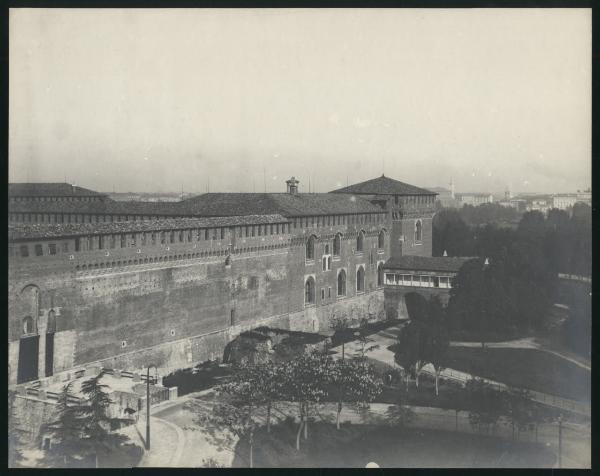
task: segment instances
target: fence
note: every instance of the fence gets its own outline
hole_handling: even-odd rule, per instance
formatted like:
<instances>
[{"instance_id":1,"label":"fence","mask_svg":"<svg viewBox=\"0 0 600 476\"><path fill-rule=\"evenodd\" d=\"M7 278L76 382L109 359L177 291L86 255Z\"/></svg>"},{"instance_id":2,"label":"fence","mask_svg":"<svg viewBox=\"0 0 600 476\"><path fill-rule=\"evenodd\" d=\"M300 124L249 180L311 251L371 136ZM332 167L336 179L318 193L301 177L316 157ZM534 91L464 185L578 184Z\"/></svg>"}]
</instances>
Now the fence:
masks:
<instances>
[{"instance_id":1,"label":"fence","mask_svg":"<svg viewBox=\"0 0 600 476\"><path fill-rule=\"evenodd\" d=\"M470 434L491 436L505 440L542 444L558 456L559 448L559 426L560 426L562 445L561 451L562 467L577 468L589 468L591 464L591 425L579 425L571 423L543 423L529 426L524 430L519 430L508 418L500 418L496 424L487 426L473 425L469 419L469 412L427 407L406 406L411 412L412 418L403 424L407 428L465 433ZM368 424L389 425L394 424L387 414L387 410L395 405L379 404L371 404L368 409L359 412L344 404L340 417L341 424ZM273 406L271 415L274 420L283 420L288 417L298 419L298 403L279 402ZM313 419L334 423L337 404L329 403L320 405L311 412Z\"/></svg>"},{"instance_id":2,"label":"fence","mask_svg":"<svg viewBox=\"0 0 600 476\"><path fill-rule=\"evenodd\" d=\"M566 411L572 412L586 416L591 416L591 405L585 403L539 392L531 390L527 390L531 400ZM472 377L469 373L461 372L452 369L444 369L439 377L459 382L464 385ZM513 387L494 381L482 378L482 380L496 390L505 391L513 389ZM429 375L434 375L434 370L428 365L423 368L423 372Z\"/></svg>"}]
</instances>

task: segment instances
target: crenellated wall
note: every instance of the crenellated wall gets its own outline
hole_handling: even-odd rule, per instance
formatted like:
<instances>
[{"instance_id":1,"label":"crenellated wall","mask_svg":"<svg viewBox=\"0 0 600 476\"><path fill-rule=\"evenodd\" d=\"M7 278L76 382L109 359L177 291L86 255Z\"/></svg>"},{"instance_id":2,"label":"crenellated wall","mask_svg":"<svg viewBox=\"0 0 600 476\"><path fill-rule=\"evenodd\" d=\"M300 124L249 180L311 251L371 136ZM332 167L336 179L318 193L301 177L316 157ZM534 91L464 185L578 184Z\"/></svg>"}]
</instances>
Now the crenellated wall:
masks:
<instances>
[{"instance_id":1,"label":"crenellated wall","mask_svg":"<svg viewBox=\"0 0 600 476\"><path fill-rule=\"evenodd\" d=\"M39 337L37 361L39 378L95 362L110 368L139 369L151 363L165 369L186 367L203 360L221 358L225 345L242 331L261 325L309 331L328 331L330 318L337 312L352 316L379 318L383 316L383 292L378 285L377 266L389 258L389 233L385 234L384 247L380 248L378 238L383 224L296 229L295 236L260 237L238 240L237 248L214 246L210 253L191 248L192 243L138 249L100 250L78 253L73 260L68 256L10 257L9 269L9 384L16 384L23 336ZM331 248L335 233L343 233L340 255L332 258L330 269L322 270L322 258L326 244ZM316 291L315 303L305 305L304 287L306 276L314 276ZM53 331L54 354L46 373L46 338L49 331ZM346 295L337 297L338 272L343 268L346 273ZM315 235L315 259L307 261L305 242L310 235ZM364 268L365 288L361 293L356 290L356 274L359 267ZM33 318L31 334L24 335L23 320L27 315ZM356 236L362 230L364 234L363 252L356 252ZM168 255L170 260L150 262L148 258ZM94 265L109 262L117 264L113 267Z\"/></svg>"}]
</instances>

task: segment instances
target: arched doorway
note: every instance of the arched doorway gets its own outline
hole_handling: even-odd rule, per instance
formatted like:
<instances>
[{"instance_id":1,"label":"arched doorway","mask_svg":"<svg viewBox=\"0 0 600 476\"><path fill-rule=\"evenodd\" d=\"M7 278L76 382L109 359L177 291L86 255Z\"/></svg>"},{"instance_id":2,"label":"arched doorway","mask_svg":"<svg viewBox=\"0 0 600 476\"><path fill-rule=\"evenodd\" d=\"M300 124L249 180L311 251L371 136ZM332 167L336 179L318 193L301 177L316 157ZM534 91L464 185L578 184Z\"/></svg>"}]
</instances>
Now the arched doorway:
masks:
<instances>
[{"instance_id":1,"label":"arched doorway","mask_svg":"<svg viewBox=\"0 0 600 476\"><path fill-rule=\"evenodd\" d=\"M53 309L48 312L47 326L46 333L45 358L45 377L53 376L54 345L54 338L56 330L56 317L55 312Z\"/></svg>"},{"instance_id":2,"label":"arched doorway","mask_svg":"<svg viewBox=\"0 0 600 476\"><path fill-rule=\"evenodd\" d=\"M40 295L39 288L34 285L29 285L22 289L20 297L26 314L21 321L21 334L19 342L19 356L17 374L17 383L21 383L38 379L39 337L37 327L37 318L39 314L40 302Z\"/></svg>"}]
</instances>

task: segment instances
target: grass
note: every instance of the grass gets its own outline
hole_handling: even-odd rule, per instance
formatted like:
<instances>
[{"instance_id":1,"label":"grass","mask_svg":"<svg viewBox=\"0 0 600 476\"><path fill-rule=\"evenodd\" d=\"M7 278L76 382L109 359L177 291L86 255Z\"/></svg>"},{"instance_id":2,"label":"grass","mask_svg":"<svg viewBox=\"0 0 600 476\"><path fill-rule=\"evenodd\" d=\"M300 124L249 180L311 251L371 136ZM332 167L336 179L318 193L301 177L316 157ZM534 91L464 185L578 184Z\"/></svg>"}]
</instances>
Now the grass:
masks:
<instances>
[{"instance_id":1,"label":"grass","mask_svg":"<svg viewBox=\"0 0 600 476\"><path fill-rule=\"evenodd\" d=\"M530 443L516 443L488 436L441 431L422 430L385 426L344 424L338 432L333 424L313 423L309 428L309 440L302 439L300 453L295 450L296 425L282 423L273 427L269 435L263 427L255 434L254 467L355 467L362 468L369 462L373 461L383 467L552 467L555 461L555 455L541 446ZM247 467L248 445L246 441L241 441L236 448L236 456L233 462L233 467Z\"/></svg>"},{"instance_id":2,"label":"grass","mask_svg":"<svg viewBox=\"0 0 600 476\"><path fill-rule=\"evenodd\" d=\"M591 376L590 372L560 357L536 349L492 348L450 347L446 359L447 367L514 386L576 400L589 402L591 387Z\"/></svg>"}]
</instances>

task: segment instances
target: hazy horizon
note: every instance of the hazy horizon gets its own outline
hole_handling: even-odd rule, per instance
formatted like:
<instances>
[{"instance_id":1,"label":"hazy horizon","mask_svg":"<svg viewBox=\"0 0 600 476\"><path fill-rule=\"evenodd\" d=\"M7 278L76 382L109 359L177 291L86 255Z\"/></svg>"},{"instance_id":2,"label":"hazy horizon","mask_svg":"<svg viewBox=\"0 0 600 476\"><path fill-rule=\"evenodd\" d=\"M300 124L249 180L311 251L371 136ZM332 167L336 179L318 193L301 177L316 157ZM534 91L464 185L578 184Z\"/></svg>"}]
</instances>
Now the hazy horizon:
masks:
<instances>
[{"instance_id":1,"label":"hazy horizon","mask_svg":"<svg viewBox=\"0 0 600 476\"><path fill-rule=\"evenodd\" d=\"M300 191L326 192L347 185L384 175L421 187L445 187L453 180L457 192L502 192L508 185L513 192L573 192L591 187L591 9L451 10L238 10L10 9L9 21L9 182L68 182L103 192L205 192L210 176L210 192L263 192L285 192L285 180L293 175L300 180Z\"/></svg>"}]
</instances>

